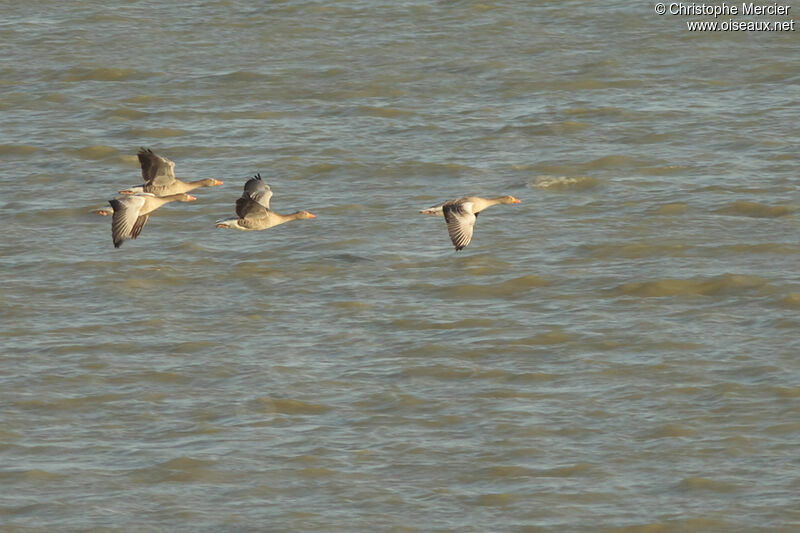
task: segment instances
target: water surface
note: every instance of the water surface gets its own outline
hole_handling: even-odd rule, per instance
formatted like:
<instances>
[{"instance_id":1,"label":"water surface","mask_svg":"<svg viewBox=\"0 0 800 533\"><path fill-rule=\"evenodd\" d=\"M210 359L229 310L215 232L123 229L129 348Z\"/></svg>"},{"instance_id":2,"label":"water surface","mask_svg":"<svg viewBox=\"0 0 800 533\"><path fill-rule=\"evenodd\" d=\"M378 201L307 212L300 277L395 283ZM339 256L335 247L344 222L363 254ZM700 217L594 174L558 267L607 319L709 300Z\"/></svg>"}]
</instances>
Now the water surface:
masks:
<instances>
[{"instance_id":1,"label":"water surface","mask_svg":"<svg viewBox=\"0 0 800 533\"><path fill-rule=\"evenodd\" d=\"M6 227L0 242L0 406L0 524L8 531L758 531L791 531L798 527L800 380L797 333L800 302L797 171L799 71L796 33L688 33L682 17L657 17L650 6L615 2L279 2L263 6L232 0L197 4L72 2L68 8L37 1L7 5L0 31L7 52L0 64L0 206ZM141 178L135 153L143 145L171 158L182 179L219 178L225 185L196 191L198 202L166 206L151 217L140 238L113 249L109 221L89 212ZM215 229L214 220L230 217L244 181L258 171L272 187L278 212L311 211L318 217L257 233ZM495 207L481 215L470 247L454 253L441 218L420 216L417 210L463 194L516 195L521 204Z\"/></svg>"}]
</instances>

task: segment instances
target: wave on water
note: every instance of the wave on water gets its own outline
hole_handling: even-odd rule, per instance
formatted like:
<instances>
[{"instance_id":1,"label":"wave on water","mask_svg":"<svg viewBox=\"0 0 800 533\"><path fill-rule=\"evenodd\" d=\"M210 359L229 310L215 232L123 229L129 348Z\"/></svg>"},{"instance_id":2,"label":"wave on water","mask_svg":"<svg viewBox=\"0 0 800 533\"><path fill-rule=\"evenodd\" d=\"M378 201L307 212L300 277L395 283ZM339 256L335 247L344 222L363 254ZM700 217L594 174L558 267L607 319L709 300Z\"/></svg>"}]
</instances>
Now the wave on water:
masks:
<instances>
[{"instance_id":1,"label":"wave on water","mask_svg":"<svg viewBox=\"0 0 800 533\"><path fill-rule=\"evenodd\" d=\"M701 255L711 257L731 257L744 254L758 255L762 256L766 254L787 255L792 255L797 254L800 250L800 246L790 245L784 243L768 242L761 242L757 243L744 243L725 245L710 245L699 248Z\"/></svg>"},{"instance_id":2,"label":"wave on water","mask_svg":"<svg viewBox=\"0 0 800 533\"><path fill-rule=\"evenodd\" d=\"M0 473L0 480L2 480L6 483L18 482L22 481L29 482L44 482L59 481L68 477L67 474L56 473L40 469L34 469L22 470L8 469Z\"/></svg>"},{"instance_id":3,"label":"wave on water","mask_svg":"<svg viewBox=\"0 0 800 533\"><path fill-rule=\"evenodd\" d=\"M27 145L2 144L0 147L0 155L16 155L27 156L37 151L37 148Z\"/></svg>"},{"instance_id":4,"label":"wave on water","mask_svg":"<svg viewBox=\"0 0 800 533\"><path fill-rule=\"evenodd\" d=\"M716 480L700 477L687 477L678 484L678 488L682 491L687 492L710 492L727 493L737 491L743 488L737 484L733 483Z\"/></svg>"},{"instance_id":5,"label":"wave on water","mask_svg":"<svg viewBox=\"0 0 800 533\"><path fill-rule=\"evenodd\" d=\"M130 474L136 482L145 484L162 483L183 483L204 482L208 483L230 481L231 474L215 467L219 462L215 460L199 459L186 456L181 456L162 463L149 466L131 471Z\"/></svg>"},{"instance_id":6,"label":"wave on water","mask_svg":"<svg viewBox=\"0 0 800 533\"><path fill-rule=\"evenodd\" d=\"M380 174L388 177L399 176L405 177L412 175L421 177L432 176L444 176L461 178L466 175L473 175L481 172L474 167L463 164L451 162L435 162L415 160L404 160L406 161L393 162L379 169Z\"/></svg>"},{"instance_id":7,"label":"wave on water","mask_svg":"<svg viewBox=\"0 0 800 533\"><path fill-rule=\"evenodd\" d=\"M629 168L649 167L653 165L652 161L647 159L617 154L612 154L584 163L583 166L587 169Z\"/></svg>"},{"instance_id":8,"label":"wave on water","mask_svg":"<svg viewBox=\"0 0 800 533\"><path fill-rule=\"evenodd\" d=\"M471 318L459 320L451 322L438 322L408 318L400 318L391 321L391 325L395 328L406 330L444 330L461 329L484 328L493 326L495 321L487 318Z\"/></svg>"},{"instance_id":9,"label":"wave on water","mask_svg":"<svg viewBox=\"0 0 800 533\"><path fill-rule=\"evenodd\" d=\"M364 115L386 118L393 118L418 115L416 112L392 107L382 107L365 105L361 105L357 108L359 112Z\"/></svg>"},{"instance_id":10,"label":"wave on water","mask_svg":"<svg viewBox=\"0 0 800 533\"><path fill-rule=\"evenodd\" d=\"M255 399L249 402L251 407L256 411L268 413L276 413L290 415L312 415L323 414L333 409L332 407L327 405L300 400L287 398L275 398L264 396Z\"/></svg>"},{"instance_id":11,"label":"wave on water","mask_svg":"<svg viewBox=\"0 0 800 533\"><path fill-rule=\"evenodd\" d=\"M556 163L552 162L533 165L521 165L514 168L518 170L523 170L529 168L533 168L544 175L577 175L576 177L585 177L589 174L598 172L621 171L629 172L633 170L638 174L657 175L671 174L680 171L679 167L666 165L665 161L643 157L637 157L618 154L612 154L580 163Z\"/></svg>"},{"instance_id":12,"label":"wave on water","mask_svg":"<svg viewBox=\"0 0 800 533\"><path fill-rule=\"evenodd\" d=\"M132 138L140 139L157 138L166 138L183 136L189 134L186 130L164 127L159 128L149 129L132 129L125 132L126 135Z\"/></svg>"},{"instance_id":13,"label":"wave on water","mask_svg":"<svg viewBox=\"0 0 800 533\"><path fill-rule=\"evenodd\" d=\"M564 135L590 128L591 124L584 122L572 120L565 120L565 121L537 124L530 124L520 125L512 124L501 127L497 132L501 134L510 133L522 133L528 135Z\"/></svg>"},{"instance_id":14,"label":"wave on water","mask_svg":"<svg viewBox=\"0 0 800 533\"><path fill-rule=\"evenodd\" d=\"M530 183L530 187L543 189L556 190L584 190L593 188L599 186L602 182L600 179L588 176L573 176L575 177L563 176L541 175L533 179Z\"/></svg>"},{"instance_id":15,"label":"wave on water","mask_svg":"<svg viewBox=\"0 0 800 533\"><path fill-rule=\"evenodd\" d=\"M208 114L215 116L222 120L265 120L282 118L291 115L291 113L282 111L263 110L259 111L251 110L244 111L234 110L222 110L220 111L210 111Z\"/></svg>"},{"instance_id":16,"label":"wave on water","mask_svg":"<svg viewBox=\"0 0 800 533\"><path fill-rule=\"evenodd\" d=\"M660 176L678 174L682 172L686 172L689 168L688 166L678 165L656 165L658 166L643 167L636 170L644 175L653 176Z\"/></svg>"},{"instance_id":17,"label":"wave on water","mask_svg":"<svg viewBox=\"0 0 800 533\"><path fill-rule=\"evenodd\" d=\"M612 118L630 120L634 121L639 120L646 120L651 121L655 115L650 111L642 111L616 107L597 107L593 108L585 107L566 108L563 112L567 116L577 116L599 118Z\"/></svg>"},{"instance_id":18,"label":"wave on water","mask_svg":"<svg viewBox=\"0 0 800 533\"><path fill-rule=\"evenodd\" d=\"M617 287L616 292L626 295L642 297L687 296L716 296L745 293L755 290L765 290L769 285L768 281L760 276L735 274L728 273L723 275L711 278L675 279L663 279L651 281L626 283Z\"/></svg>"},{"instance_id":19,"label":"wave on water","mask_svg":"<svg viewBox=\"0 0 800 533\"><path fill-rule=\"evenodd\" d=\"M624 89L631 88L642 87L645 85L643 81L638 79L601 79L586 78L567 81L559 80L548 83L553 90L572 91L614 89L622 88Z\"/></svg>"},{"instance_id":20,"label":"wave on water","mask_svg":"<svg viewBox=\"0 0 800 533\"><path fill-rule=\"evenodd\" d=\"M794 292L785 296L779 301L779 305L783 307L790 308L800 308L800 293Z\"/></svg>"},{"instance_id":21,"label":"wave on water","mask_svg":"<svg viewBox=\"0 0 800 533\"><path fill-rule=\"evenodd\" d=\"M75 151L69 151L72 153L76 154L83 159L98 160L107 158L113 156L117 153L116 149L112 147L103 145L96 145L94 146L89 146L81 148Z\"/></svg>"},{"instance_id":22,"label":"wave on water","mask_svg":"<svg viewBox=\"0 0 800 533\"><path fill-rule=\"evenodd\" d=\"M526 275L516 278L507 280L499 283L485 284L460 284L445 288L437 287L449 296L457 298L475 297L488 298L504 298L521 293L530 289L549 285L550 281L534 275Z\"/></svg>"},{"instance_id":23,"label":"wave on water","mask_svg":"<svg viewBox=\"0 0 800 533\"><path fill-rule=\"evenodd\" d=\"M68 82L89 81L119 81L140 80L153 76L153 74L148 72L141 72L134 69L110 68L101 67L92 69L82 68L74 68L67 71L63 79Z\"/></svg>"},{"instance_id":24,"label":"wave on water","mask_svg":"<svg viewBox=\"0 0 800 533\"><path fill-rule=\"evenodd\" d=\"M101 115L103 118L120 120L133 120L145 118L149 116L149 113L139 110L126 107L119 107L112 110L104 111Z\"/></svg>"},{"instance_id":25,"label":"wave on water","mask_svg":"<svg viewBox=\"0 0 800 533\"><path fill-rule=\"evenodd\" d=\"M535 345L553 345L566 343L578 339L577 335L564 330L560 328L556 328L548 331L542 332L532 337L528 337L515 340L512 344L516 344L528 346Z\"/></svg>"},{"instance_id":26,"label":"wave on water","mask_svg":"<svg viewBox=\"0 0 800 533\"><path fill-rule=\"evenodd\" d=\"M214 75L213 78L216 78L222 81L231 82L256 81L264 81L271 80L273 77L267 74L243 70L239 70L237 71Z\"/></svg>"},{"instance_id":27,"label":"wave on water","mask_svg":"<svg viewBox=\"0 0 800 533\"><path fill-rule=\"evenodd\" d=\"M655 257L682 257L686 256L687 246L683 244L677 243L639 242L613 242L581 245L577 248L589 257L596 260L641 259Z\"/></svg>"},{"instance_id":28,"label":"wave on water","mask_svg":"<svg viewBox=\"0 0 800 533\"><path fill-rule=\"evenodd\" d=\"M674 215L683 214L687 212L689 208L687 203L683 202L674 202L672 203L662 204L653 210L654 214L661 215Z\"/></svg>"},{"instance_id":29,"label":"wave on water","mask_svg":"<svg viewBox=\"0 0 800 533\"><path fill-rule=\"evenodd\" d=\"M781 205L771 206L757 202L749 201L737 201L729 205L714 211L719 214L734 216L741 216L757 218L775 218L793 214L798 211L798 207L791 205Z\"/></svg>"}]
</instances>

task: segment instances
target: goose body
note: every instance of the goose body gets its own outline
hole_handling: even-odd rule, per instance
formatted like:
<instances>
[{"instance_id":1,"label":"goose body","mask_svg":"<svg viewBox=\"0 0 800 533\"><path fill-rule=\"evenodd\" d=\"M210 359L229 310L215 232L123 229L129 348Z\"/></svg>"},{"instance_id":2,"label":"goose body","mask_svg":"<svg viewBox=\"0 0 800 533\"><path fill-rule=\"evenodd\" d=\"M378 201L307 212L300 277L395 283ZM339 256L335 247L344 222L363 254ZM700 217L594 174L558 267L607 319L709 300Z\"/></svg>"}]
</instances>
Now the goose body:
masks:
<instances>
[{"instance_id":1,"label":"goose body","mask_svg":"<svg viewBox=\"0 0 800 533\"><path fill-rule=\"evenodd\" d=\"M314 218L316 216L307 211L299 211L286 215L278 213L270 209L269 204L272 194L271 188L262 179L259 173L245 183L242 196L237 200L235 210L238 218L223 219L216 222L216 228L228 228L246 231L254 231L263 230L294 220Z\"/></svg>"},{"instance_id":2,"label":"goose body","mask_svg":"<svg viewBox=\"0 0 800 533\"><path fill-rule=\"evenodd\" d=\"M420 213L444 217L447 225L448 233L456 251L460 251L469 244L472 238L474 227L478 214L485 209L494 205L521 203L517 198L508 195L489 199L476 196L470 196L448 201L420 211Z\"/></svg>"},{"instance_id":3,"label":"goose body","mask_svg":"<svg viewBox=\"0 0 800 533\"><path fill-rule=\"evenodd\" d=\"M197 200L194 196L184 193L159 197L149 193L137 193L135 194L122 196L109 201L113 210L112 223L112 239L116 248L120 247L123 241L127 238L135 239L140 233L152 212L167 203L175 201L187 202Z\"/></svg>"},{"instance_id":4,"label":"goose body","mask_svg":"<svg viewBox=\"0 0 800 533\"><path fill-rule=\"evenodd\" d=\"M140 163L144 185L132 187L119 192L123 194L135 194L139 192L151 193L157 196L165 196L175 194L186 193L200 187L206 187L222 185L222 181L211 178L187 182L177 179L174 173L174 162L155 153L150 149L141 148L137 154Z\"/></svg>"}]
</instances>

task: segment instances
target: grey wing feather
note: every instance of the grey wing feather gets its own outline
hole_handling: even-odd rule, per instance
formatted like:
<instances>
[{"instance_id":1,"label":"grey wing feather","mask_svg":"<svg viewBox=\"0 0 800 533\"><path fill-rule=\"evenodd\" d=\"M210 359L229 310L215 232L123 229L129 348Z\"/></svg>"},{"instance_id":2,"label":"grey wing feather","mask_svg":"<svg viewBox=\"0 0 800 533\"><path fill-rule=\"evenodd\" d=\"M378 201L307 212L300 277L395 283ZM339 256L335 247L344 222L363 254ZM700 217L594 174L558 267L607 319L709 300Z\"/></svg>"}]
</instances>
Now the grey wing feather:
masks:
<instances>
[{"instance_id":1,"label":"grey wing feather","mask_svg":"<svg viewBox=\"0 0 800 533\"><path fill-rule=\"evenodd\" d=\"M251 199L243 196L236 201L236 212L240 219L249 218L259 218L267 214L268 210L266 207Z\"/></svg>"},{"instance_id":2,"label":"grey wing feather","mask_svg":"<svg viewBox=\"0 0 800 533\"><path fill-rule=\"evenodd\" d=\"M258 192L251 195L251 199L265 208L269 209L269 203L271 198L273 194L271 190L267 189L268 190Z\"/></svg>"},{"instance_id":3,"label":"grey wing feather","mask_svg":"<svg viewBox=\"0 0 800 533\"><path fill-rule=\"evenodd\" d=\"M471 212L464 203L456 203L450 204L446 203L443 207L443 212L448 229L448 233L457 252L467 246L471 240L476 219L476 215Z\"/></svg>"},{"instance_id":4,"label":"grey wing feather","mask_svg":"<svg viewBox=\"0 0 800 533\"><path fill-rule=\"evenodd\" d=\"M141 148L137 154L141 167L143 178L147 185L160 187L169 185L176 179L174 173L174 162L156 154L150 149Z\"/></svg>"},{"instance_id":5,"label":"grey wing feather","mask_svg":"<svg viewBox=\"0 0 800 533\"><path fill-rule=\"evenodd\" d=\"M239 218L243 218L246 211L246 206L252 201L244 195L236 200L235 209L236 214Z\"/></svg>"},{"instance_id":6,"label":"grey wing feather","mask_svg":"<svg viewBox=\"0 0 800 533\"><path fill-rule=\"evenodd\" d=\"M141 232L149 217L149 213L138 217L131 231L130 236L131 239L136 239Z\"/></svg>"},{"instance_id":7,"label":"grey wing feather","mask_svg":"<svg viewBox=\"0 0 800 533\"><path fill-rule=\"evenodd\" d=\"M124 199L115 199L108 201L114 210L112 218L112 239L116 248L120 247L123 241L130 236L137 221L139 212L144 203L144 198L132 196Z\"/></svg>"},{"instance_id":8,"label":"grey wing feather","mask_svg":"<svg viewBox=\"0 0 800 533\"><path fill-rule=\"evenodd\" d=\"M266 208L269 209L269 202L273 194L268 184L264 183L259 173L247 181L244 186L243 198L249 198Z\"/></svg>"}]
</instances>

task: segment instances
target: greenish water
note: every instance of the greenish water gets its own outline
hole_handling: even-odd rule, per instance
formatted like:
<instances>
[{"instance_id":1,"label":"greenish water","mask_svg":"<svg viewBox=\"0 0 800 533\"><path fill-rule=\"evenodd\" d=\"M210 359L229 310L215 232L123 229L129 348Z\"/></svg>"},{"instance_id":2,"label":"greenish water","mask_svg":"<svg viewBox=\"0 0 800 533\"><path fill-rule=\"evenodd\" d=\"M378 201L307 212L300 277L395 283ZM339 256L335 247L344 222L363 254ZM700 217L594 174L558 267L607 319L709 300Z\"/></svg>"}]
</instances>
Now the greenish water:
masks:
<instances>
[{"instance_id":1,"label":"greenish water","mask_svg":"<svg viewBox=\"0 0 800 533\"><path fill-rule=\"evenodd\" d=\"M685 16L656 16L652 5L617 2L274 2L263 6L233 0L201 3L26 2L4 5L0 33L6 52L0 63L0 211L6 226L0 241L0 529L12 531L793 531L798 525L800 406L797 150L800 58L796 32L688 32ZM219 178L225 185L196 191L197 202L165 206L153 215L139 238L113 249L109 220L89 212L141 179L135 152L145 145L173 160L182 179ZM213 221L231 216L245 179L257 172L273 187L272 208L287 213L306 208L317 217L257 233L216 229ZM418 215L419 209L466 194L517 196L520 205L494 207L480 216L471 245L455 254L441 218Z\"/></svg>"}]
</instances>

